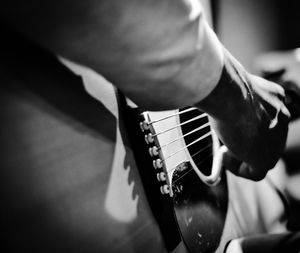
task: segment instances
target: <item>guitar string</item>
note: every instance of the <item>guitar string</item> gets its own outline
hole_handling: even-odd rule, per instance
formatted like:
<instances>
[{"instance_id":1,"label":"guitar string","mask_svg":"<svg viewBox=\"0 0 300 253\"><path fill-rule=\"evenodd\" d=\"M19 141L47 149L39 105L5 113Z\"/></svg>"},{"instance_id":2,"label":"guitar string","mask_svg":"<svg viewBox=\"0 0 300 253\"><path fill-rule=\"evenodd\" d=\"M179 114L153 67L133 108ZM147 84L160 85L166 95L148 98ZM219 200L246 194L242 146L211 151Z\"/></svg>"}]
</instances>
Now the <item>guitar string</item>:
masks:
<instances>
[{"instance_id":1,"label":"guitar string","mask_svg":"<svg viewBox=\"0 0 300 253\"><path fill-rule=\"evenodd\" d=\"M194 170L195 169L191 168L189 170L178 178L176 180L172 181L172 185L173 185L178 181L184 177L188 175L187 174ZM200 163L196 164L197 166L198 167L205 162L206 162L207 159L212 157L212 153L211 152L208 156L203 159Z\"/></svg>"},{"instance_id":2,"label":"guitar string","mask_svg":"<svg viewBox=\"0 0 300 253\"><path fill-rule=\"evenodd\" d=\"M181 149L168 156L168 157L162 160L163 162L180 152L193 145L201 141L210 136L211 136L211 131L207 133L189 144L185 146ZM209 126L209 122L201 126L178 138L160 147L161 149L174 142L177 140L184 138L187 135L205 128L205 127ZM201 153L209 147L212 146L212 143L210 143L195 153L191 155L192 158ZM201 162L196 164L197 168L209 158L212 156L212 152L210 152L210 154L203 159L202 160ZM172 182L172 185L185 176L193 170L193 167L179 178ZM167 170L167 172L168 174L175 170L176 168L177 167Z\"/></svg>"},{"instance_id":3,"label":"guitar string","mask_svg":"<svg viewBox=\"0 0 300 253\"><path fill-rule=\"evenodd\" d=\"M213 143L211 142L203 148L198 151L192 155L191 154L191 158L193 158L198 155L203 151L209 147L213 145Z\"/></svg>"},{"instance_id":4,"label":"guitar string","mask_svg":"<svg viewBox=\"0 0 300 253\"><path fill-rule=\"evenodd\" d=\"M191 108L186 109L182 111L178 111L177 113L171 114L162 118L155 120L147 122L149 124L153 124L158 122L163 121L172 117L176 117L175 116L183 114L191 111L198 110L199 110L199 109L195 107L191 107ZM207 115L206 113L202 113L202 114L206 114Z\"/></svg>"},{"instance_id":5,"label":"guitar string","mask_svg":"<svg viewBox=\"0 0 300 253\"><path fill-rule=\"evenodd\" d=\"M173 185L179 180L186 176L188 176L186 175L195 169L192 168L189 170L181 176L172 182L172 186ZM209 154L211 155L209 155L203 159L200 163L196 164L197 166L198 167L205 162L208 158L212 157L212 153Z\"/></svg>"},{"instance_id":6,"label":"guitar string","mask_svg":"<svg viewBox=\"0 0 300 253\"><path fill-rule=\"evenodd\" d=\"M152 137L156 137L157 136L165 133L172 130L180 127L187 124L202 118L206 117L207 115L206 115L203 114L199 115L193 118L183 122L170 128L164 130L155 134L152 134Z\"/></svg>"},{"instance_id":7,"label":"guitar string","mask_svg":"<svg viewBox=\"0 0 300 253\"><path fill-rule=\"evenodd\" d=\"M191 156L192 158L196 156L197 155L198 155L211 146L212 146L212 143L210 143L204 147L192 155ZM167 171L168 174L175 170L177 168L175 167L173 168L172 168L168 170Z\"/></svg>"},{"instance_id":8,"label":"guitar string","mask_svg":"<svg viewBox=\"0 0 300 253\"><path fill-rule=\"evenodd\" d=\"M201 126L177 138L176 138L173 140L159 147L158 146L158 150L160 150L164 148L165 148L173 143L182 139L187 136L192 134L205 128L211 125L210 124L209 122L205 124L204 124Z\"/></svg>"},{"instance_id":9,"label":"guitar string","mask_svg":"<svg viewBox=\"0 0 300 253\"><path fill-rule=\"evenodd\" d=\"M176 128L181 127L181 126L192 122L198 119L199 119L203 118L207 116L207 114L203 113L202 114L195 117L182 123L175 126L171 128L165 130L156 134L153 134L152 137L155 137L159 135L167 132ZM159 147L158 149L161 149L171 144L195 132L205 128L205 127L209 126L210 123L209 122L191 131L183 136L180 137L164 145ZM153 124L153 123L161 121L180 114L186 113L193 110L198 110L197 108L193 107L168 116L155 121L151 121L147 123L149 124ZM172 154L172 156L181 151L187 148L190 145L188 145L181 150ZM201 137L200 139L198 139L194 142L197 142L201 140ZM202 137L204 138L208 137L206 135ZM189 144L191 145L195 144L193 143ZM164 160L171 158L169 157Z\"/></svg>"},{"instance_id":10,"label":"guitar string","mask_svg":"<svg viewBox=\"0 0 300 253\"><path fill-rule=\"evenodd\" d=\"M195 140L195 141L192 142L180 149L176 151L170 155L168 156L164 159L162 159L162 163L163 162L172 157L178 153L181 152L191 146L201 141L210 136L211 136L211 132L212 133L210 130L209 132Z\"/></svg>"},{"instance_id":11,"label":"guitar string","mask_svg":"<svg viewBox=\"0 0 300 253\"><path fill-rule=\"evenodd\" d=\"M155 137L161 134L165 133L181 126L192 122L198 119L200 119L205 117L207 116L206 112L201 114L193 118L175 126L153 135L153 137ZM180 152L195 144L200 141L201 141L210 136L211 136L211 131L207 133L186 146L170 155L166 158L162 160L163 162ZM196 108L189 108L185 110L154 121L146 122L149 124L154 124L172 117L189 112L195 110L199 110ZM160 148L161 149L169 145L174 142L187 136L206 127L207 127L211 124L209 122L205 124L176 139L158 148ZM199 154L212 145L212 143L211 143L206 146L192 155L190 156L193 157ZM211 152L210 155L204 158L200 163L196 164L197 167L203 163L210 157L213 156ZM174 183L185 176L191 171L194 169L191 169L179 178L175 180L172 184ZM169 173L174 170L176 169L176 167L167 171L167 173Z\"/></svg>"}]
</instances>

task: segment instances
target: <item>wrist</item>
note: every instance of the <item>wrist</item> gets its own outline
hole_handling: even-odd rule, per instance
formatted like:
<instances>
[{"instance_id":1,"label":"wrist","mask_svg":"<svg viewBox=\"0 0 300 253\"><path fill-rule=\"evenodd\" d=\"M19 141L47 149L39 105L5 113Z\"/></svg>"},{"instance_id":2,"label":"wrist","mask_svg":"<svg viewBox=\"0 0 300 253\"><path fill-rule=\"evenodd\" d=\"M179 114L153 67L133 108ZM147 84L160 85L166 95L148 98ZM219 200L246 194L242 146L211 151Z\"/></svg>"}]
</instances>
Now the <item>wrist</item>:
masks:
<instances>
[{"instance_id":1,"label":"wrist","mask_svg":"<svg viewBox=\"0 0 300 253\"><path fill-rule=\"evenodd\" d=\"M238 61L234 59L226 49L224 49L224 64L220 78L217 84L210 94L201 101L196 105L202 110L206 112L216 120L226 121L236 121L241 113L246 113L249 109L249 104L252 104L254 100L253 94L247 72L241 65Z\"/></svg>"}]
</instances>

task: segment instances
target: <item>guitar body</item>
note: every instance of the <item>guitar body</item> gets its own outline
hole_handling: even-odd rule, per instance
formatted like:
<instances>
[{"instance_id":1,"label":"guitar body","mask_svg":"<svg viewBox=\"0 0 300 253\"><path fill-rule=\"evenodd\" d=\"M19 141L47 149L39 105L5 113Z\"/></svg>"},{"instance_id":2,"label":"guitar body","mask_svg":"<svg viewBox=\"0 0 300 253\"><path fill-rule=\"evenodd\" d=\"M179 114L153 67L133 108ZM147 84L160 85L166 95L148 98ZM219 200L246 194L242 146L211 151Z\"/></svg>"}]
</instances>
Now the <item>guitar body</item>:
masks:
<instances>
[{"instance_id":1,"label":"guitar body","mask_svg":"<svg viewBox=\"0 0 300 253\"><path fill-rule=\"evenodd\" d=\"M161 112L145 112L136 120L135 114L139 113L138 108L135 113L130 109L125 110L127 130L132 141L132 145L139 170L151 208L161 228L165 241L176 240L176 235L169 235L173 231L180 230L180 235L190 252L215 252L221 240L226 218L228 203L228 192L225 172L221 174L215 185L209 185L205 180L212 172L219 159L218 153L220 149L219 140L211 128L207 115L194 108L185 108L187 109ZM138 122L139 118L141 123L136 125L131 122ZM177 222L177 229L173 224ZM173 220L168 216L172 215Z\"/></svg>"},{"instance_id":2,"label":"guitar body","mask_svg":"<svg viewBox=\"0 0 300 253\"><path fill-rule=\"evenodd\" d=\"M148 149L140 130L137 109L125 106L113 87L107 82L88 70L82 69L87 73L86 77L80 77L53 57L24 43L20 45L15 39L15 43L10 42L2 42L4 50L1 60L1 106L0 110L1 130L0 138L1 152L0 160L1 168L1 226L5 235L2 245L2 252L30 251L35 252L193 252L212 252L217 248L222 234L227 208L227 197L226 178L216 187L212 188L204 184L193 170L178 183L174 185L174 196L162 194L151 163L146 163L151 157L143 151ZM182 168L174 171L172 177L181 177L186 171ZM95 83L102 86L100 90L95 90ZM175 192L179 186L183 190ZM136 121L127 121L136 117Z\"/></svg>"},{"instance_id":3,"label":"guitar body","mask_svg":"<svg viewBox=\"0 0 300 253\"><path fill-rule=\"evenodd\" d=\"M128 140L121 121L100 102L90 97L84 89L81 78L72 73L52 58L45 55L37 56L35 51L22 51L14 52L10 51L1 61L1 154L1 227L6 237L1 244L2 252L164 252L166 249L159 228L149 207Z\"/></svg>"}]
</instances>

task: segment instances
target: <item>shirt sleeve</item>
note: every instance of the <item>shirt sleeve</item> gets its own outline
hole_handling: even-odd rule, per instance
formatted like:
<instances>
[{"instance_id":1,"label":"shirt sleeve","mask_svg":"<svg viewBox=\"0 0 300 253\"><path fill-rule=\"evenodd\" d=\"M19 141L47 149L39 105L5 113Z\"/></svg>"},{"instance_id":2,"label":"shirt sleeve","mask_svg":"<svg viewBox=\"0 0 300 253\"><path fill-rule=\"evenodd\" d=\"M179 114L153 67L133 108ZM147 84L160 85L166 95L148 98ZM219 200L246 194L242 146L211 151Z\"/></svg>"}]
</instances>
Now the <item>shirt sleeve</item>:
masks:
<instances>
[{"instance_id":1,"label":"shirt sleeve","mask_svg":"<svg viewBox=\"0 0 300 253\"><path fill-rule=\"evenodd\" d=\"M121 41L121 45L116 45L115 57L120 65L116 68L117 64L113 61L111 66L102 71L114 84L123 84L128 96L137 92L148 91L144 94L142 103L147 96L148 107L156 109L155 105L165 108L174 107L176 108L197 103L208 95L216 86L220 77L224 63L222 47L215 34L206 22L201 4L198 0L186 0L184 1L152 1L153 6L132 6L128 5L125 10L118 26L118 31L113 34L114 38L109 41ZM123 80L124 76L129 77L129 80ZM109 59L112 54L106 55ZM131 73L130 77L125 73Z\"/></svg>"},{"instance_id":2,"label":"shirt sleeve","mask_svg":"<svg viewBox=\"0 0 300 253\"><path fill-rule=\"evenodd\" d=\"M19 1L17 10L11 3L6 3L1 14L8 23L34 41L56 53L94 69L123 91L130 98L138 104L148 109L164 109L175 108L194 104L204 98L214 89L220 77L223 65L223 58L222 47L216 36L205 20L200 0L129 0L125 1L113 0L95 0L77 1L65 0L55 1L51 0L42 1L32 0L30 6L26 3Z\"/></svg>"}]
</instances>

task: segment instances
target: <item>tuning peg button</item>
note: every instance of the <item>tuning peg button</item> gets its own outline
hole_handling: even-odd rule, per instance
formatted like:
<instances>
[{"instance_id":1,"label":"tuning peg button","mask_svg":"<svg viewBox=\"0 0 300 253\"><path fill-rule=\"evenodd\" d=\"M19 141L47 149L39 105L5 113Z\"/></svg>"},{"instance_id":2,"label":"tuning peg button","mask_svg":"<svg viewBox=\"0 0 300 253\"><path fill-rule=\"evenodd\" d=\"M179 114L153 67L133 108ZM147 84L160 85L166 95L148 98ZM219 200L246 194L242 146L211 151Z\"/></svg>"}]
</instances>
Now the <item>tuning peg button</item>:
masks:
<instances>
[{"instance_id":1,"label":"tuning peg button","mask_svg":"<svg viewBox=\"0 0 300 253\"><path fill-rule=\"evenodd\" d=\"M154 146L149 148L149 152L152 157L154 156L158 156L159 155L158 148L157 146Z\"/></svg>"},{"instance_id":2,"label":"tuning peg button","mask_svg":"<svg viewBox=\"0 0 300 253\"><path fill-rule=\"evenodd\" d=\"M153 160L153 167L156 169L162 168L163 166L162 160L158 158L159 159Z\"/></svg>"},{"instance_id":3,"label":"tuning peg button","mask_svg":"<svg viewBox=\"0 0 300 253\"><path fill-rule=\"evenodd\" d=\"M166 181L166 176L165 172L159 172L161 173L157 173L157 180L161 182L162 181Z\"/></svg>"},{"instance_id":4,"label":"tuning peg button","mask_svg":"<svg viewBox=\"0 0 300 253\"><path fill-rule=\"evenodd\" d=\"M160 187L160 190L162 194L170 194L170 187L168 185L164 185Z\"/></svg>"}]
</instances>

